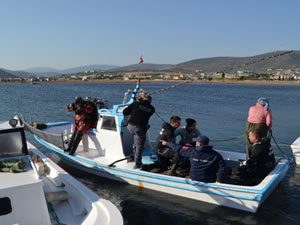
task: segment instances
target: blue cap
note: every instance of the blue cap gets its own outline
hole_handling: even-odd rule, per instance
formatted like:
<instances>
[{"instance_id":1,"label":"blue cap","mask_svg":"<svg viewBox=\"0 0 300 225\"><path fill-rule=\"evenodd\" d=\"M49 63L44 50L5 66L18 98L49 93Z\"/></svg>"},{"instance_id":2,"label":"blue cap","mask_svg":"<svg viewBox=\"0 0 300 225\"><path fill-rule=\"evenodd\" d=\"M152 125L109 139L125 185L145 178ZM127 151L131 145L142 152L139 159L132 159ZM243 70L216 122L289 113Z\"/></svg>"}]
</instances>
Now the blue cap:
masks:
<instances>
[{"instance_id":1,"label":"blue cap","mask_svg":"<svg viewBox=\"0 0 300 225\"><path fill-rule=\"evenodd\" d=\"M203 135L204 136L199 136L192 139L193 142L199 142L203 145L208 145L209 141L209 138L208 137Z\"/></svg>"}]
</instances>

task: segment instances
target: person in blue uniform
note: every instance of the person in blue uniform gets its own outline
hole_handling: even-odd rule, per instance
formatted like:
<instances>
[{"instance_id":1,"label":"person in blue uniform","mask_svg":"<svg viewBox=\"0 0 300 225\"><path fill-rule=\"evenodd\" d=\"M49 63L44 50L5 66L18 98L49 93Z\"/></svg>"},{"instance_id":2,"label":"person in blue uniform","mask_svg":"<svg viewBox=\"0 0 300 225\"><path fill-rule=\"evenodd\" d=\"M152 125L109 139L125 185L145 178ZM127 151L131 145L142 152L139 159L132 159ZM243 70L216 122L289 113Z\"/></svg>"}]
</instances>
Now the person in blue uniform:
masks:
<instances>
[{"instance_id":1,"label":"person in blue uniform","mask_svg":"<svg viewBox=\"0 0 300 225\"><path fill-rule=\"evenodd\" d=\"M155 108L151 105L152 98L150 95L144 94L146 95L139 96L139 98L134 102L124 109L123 113L124 117L130 115L127 126L128 131L133 135L134 139L133 150L135 154L134 158L135 162L134 170L135 169L143 168L142 167L142 154L144 147L144 146L146 139L146 134L149 126L148 123L150 118L153 114L155 112Z\"/></svg>"},{"instance_id":2,"label":"person in blue uniform","mask_svg":"<svg viewBox=\"0 0 300 225\"><path fill-rule=\"evenodd\" d=\"M209 145L209 138L203 135L192 139L196 143L195 147L191 146L181 146L173 143L162 140L162 145L168 146L174 150L179 152L180 156L187 157L189 158L191 166L190 171L190 178L193 180L199 181L207 183L222 183L224 178L225 164L224 160L221 155L217 152L213 150L212 146Z\"/></svg>"}]
</instances>

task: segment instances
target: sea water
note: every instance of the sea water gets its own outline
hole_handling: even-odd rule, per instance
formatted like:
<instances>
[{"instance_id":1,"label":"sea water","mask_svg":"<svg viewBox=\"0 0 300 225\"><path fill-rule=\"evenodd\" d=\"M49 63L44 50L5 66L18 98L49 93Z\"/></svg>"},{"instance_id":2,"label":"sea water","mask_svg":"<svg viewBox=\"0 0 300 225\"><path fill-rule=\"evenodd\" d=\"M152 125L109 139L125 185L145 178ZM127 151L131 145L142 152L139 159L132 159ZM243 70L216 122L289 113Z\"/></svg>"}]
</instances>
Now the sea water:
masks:
<instances>
[{"instance_id":1,"label":"sea water","mask_svg":"<svg viewBox=\"0 0 300 225\"><path fill-rule=\"evenodd\" d=\"M255 104L258 97L265 97L269 99L273 116L273 135L279 146L280 152L273 141L273 149L276 155L282 156L282 152L292 158L292 153L289 146L300 134L300 86L251 84L196 83L189 83L154 94L152 103L157 110L150 120L150 136L152 140L156 139L163 121L169 121L170 115L177 115L181 117L183 127L186 118L194 118L197 122L197 127L200 131L211 139L211 144L217 149L244 152L245 146L243 134L249 107ZM300 199L300 167L292 165L283 181L255 214L205 203L149 190L141 189L137 187L93 176L71 168L60 162L58 157L37 143L31 135L27 135L29 140L71 173L75 177L95 191L101 196L108 199L119 207L127 225L159 225L172 224L176 225L191 224L283 224L298 224L300 219L299 203ZM27 119L39 123L59 121L74 121L74 115L65 111L66 105L74 101L75 96L89 97L89 96L107 99L110 105L122 103L125 91L135 88L135 83L86 83L44 83L36 85L26 84L12 84L0 83L0 121L8 120L17 114L21 114ZM168 87L174 84L166 82L142 83L141 87L149 93Z\"/></svg>"}]
</instances>

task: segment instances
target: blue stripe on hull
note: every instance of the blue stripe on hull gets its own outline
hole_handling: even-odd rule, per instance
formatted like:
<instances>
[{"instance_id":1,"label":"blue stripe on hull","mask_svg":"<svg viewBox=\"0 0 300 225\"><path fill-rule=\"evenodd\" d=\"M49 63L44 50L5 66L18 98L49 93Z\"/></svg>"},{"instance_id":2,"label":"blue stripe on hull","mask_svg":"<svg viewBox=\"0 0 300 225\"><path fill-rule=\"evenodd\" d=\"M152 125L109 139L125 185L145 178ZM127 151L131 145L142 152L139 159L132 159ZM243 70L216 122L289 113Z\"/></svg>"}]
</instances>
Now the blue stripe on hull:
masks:
<instances>
[{"instance_id":1,"label":"blue stripe on hull","mask_svg":"<svg viewBox=\"0 0 300 225\"><path fill-rule=\"evenodd\" d=\"M137 181L154 184L160 186L164 186L172 188L179 189L187 191L198 192L208 194L218 195L218 196L234 198L246 200L251 200L260 202L266 194L268 195L269 193L275 186L279 181L281 172L284 170L287 170L288 165L283 166L277 174L273 176L271 180L263 189L259 189L238 187L228 187L223 185L215 184L211 184L189 180L181 178L166 177L158 175L145 172L128 170L119 168L111 168L106 165L87 160L77 156L69 156L68 154L64 154L62 151L57 148L50 146L49 144L38 137L34 136L36 140L48 148L58 153L65 159L69 161L85 167L91 170L95 170L100 172L109 174L112 176L116 176L121 178L125 178ZM257 195L252 196L248 196L232 194L225 193L218 191L201 190L200 187L205 187L216 188L226 190L238 191L241 192L255 194ZM173 184L169 184L161 181L167 181L172 182L184 184L188 184L193 185L193 187L189 187ZM146 178L159 179L159 181L152 180ZM91 165L92 166L84 165L81 162ZM107 171L101 168L109 169L111 171ZM137 177L135 176L143 176L143 178ZM126 173L127 174L118 173L120 172ZM198 186L198 188L194 186ZM271 186L274 185L274 187Z\"/></svg>"}]
</instances>

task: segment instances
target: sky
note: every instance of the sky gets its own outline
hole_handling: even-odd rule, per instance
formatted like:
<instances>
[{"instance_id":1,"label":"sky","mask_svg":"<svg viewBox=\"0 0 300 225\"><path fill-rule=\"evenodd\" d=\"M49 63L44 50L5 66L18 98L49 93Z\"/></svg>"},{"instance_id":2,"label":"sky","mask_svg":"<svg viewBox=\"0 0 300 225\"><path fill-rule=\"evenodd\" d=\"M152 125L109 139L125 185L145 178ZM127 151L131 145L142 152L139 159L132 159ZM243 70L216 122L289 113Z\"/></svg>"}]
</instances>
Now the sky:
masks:
<instances>
[{"instance_id":1,"label":"sky","mask_svg":"<svg viewBox=\"0 0 300 225\"><path fill-rule=\"evenodd\" d=\"M144 63L175 64L195 59L222 56L251 56L279 50L300 50L300 1L295 0L136 0L0 0L0 68L15 70L21 70L36 67L49 67L59 69L65 69L78 66L98 64L104 64L124 66L138 63L139 57L143 55Z\"/></svg>"}]
</instances>

